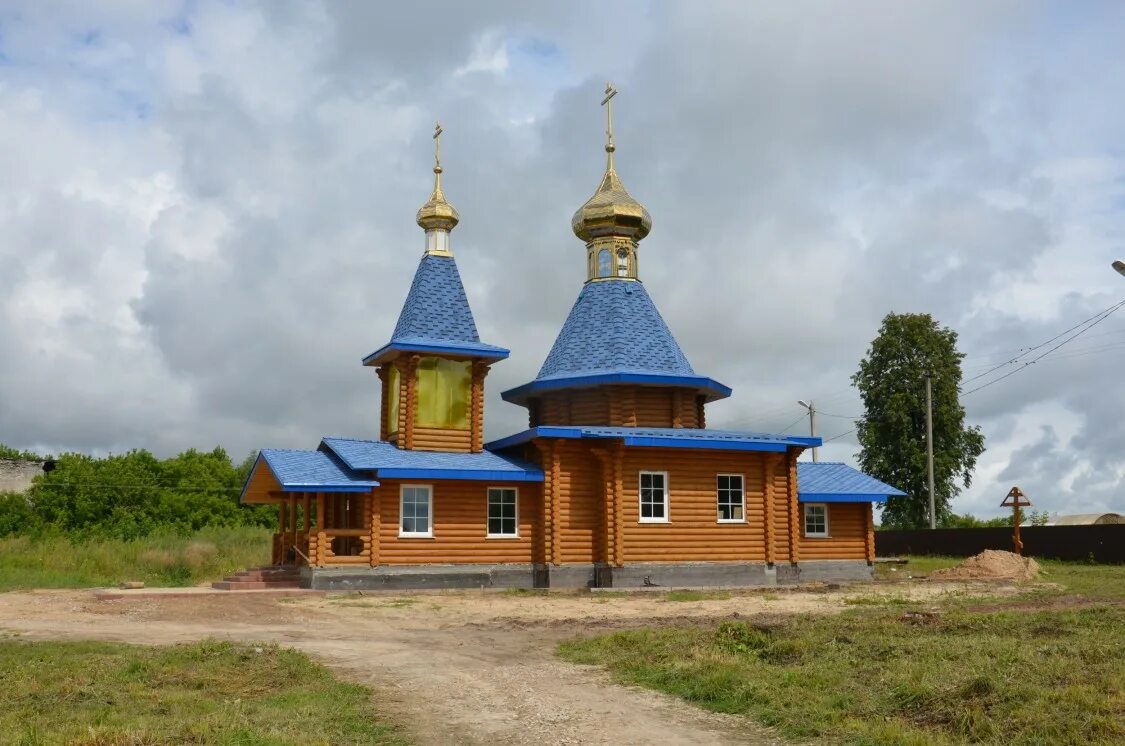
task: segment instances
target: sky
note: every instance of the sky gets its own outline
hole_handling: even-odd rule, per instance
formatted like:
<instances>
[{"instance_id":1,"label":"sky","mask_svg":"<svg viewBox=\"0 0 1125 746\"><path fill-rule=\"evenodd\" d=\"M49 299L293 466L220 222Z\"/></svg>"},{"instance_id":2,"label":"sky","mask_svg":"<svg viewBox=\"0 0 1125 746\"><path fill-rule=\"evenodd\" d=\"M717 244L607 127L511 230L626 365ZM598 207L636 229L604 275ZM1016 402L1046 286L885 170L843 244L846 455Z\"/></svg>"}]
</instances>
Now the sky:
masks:
<instances>
[{"instance_id":1,"label":"sky","mask_svg":"<svg viewBox=\"0 0 1125 746\"><path fill-rule=\"evenodd\" d=\"M926 312L958 332L968 379L1125 299L1125 280L1109 267L1125 254L1125 7L1119 3L737 2L403 3L165 0L0 2L0 442L41 452L150 450L159 455L222 444L236 459L258 447L314 448L322 435L378 437L378 378L359 361L388 340L424 245L413 215L430 193L434 120L443 122L444 192L463 218L451 240L482 339L513 351L487 378L486 436L494 439L526 427L526 411L499 399L499 391L533 380L585 278L585 249L568 228L571 214L594 192L604 168L602 91L614 81L617 172L653 216L654 228L639 248L640 276L697 371L733 387L733 397L708 407L709 427L806 433L798 398L817 403L823 460L855 461L853 418L863 412L850 379L887 312ZM1066 513L1125 510L1125 310L1034 365L963 398L969 424L981 426L988 448L954 510L992 517L1014 483L1042 510Z\"/></svg>"}]
</instances>

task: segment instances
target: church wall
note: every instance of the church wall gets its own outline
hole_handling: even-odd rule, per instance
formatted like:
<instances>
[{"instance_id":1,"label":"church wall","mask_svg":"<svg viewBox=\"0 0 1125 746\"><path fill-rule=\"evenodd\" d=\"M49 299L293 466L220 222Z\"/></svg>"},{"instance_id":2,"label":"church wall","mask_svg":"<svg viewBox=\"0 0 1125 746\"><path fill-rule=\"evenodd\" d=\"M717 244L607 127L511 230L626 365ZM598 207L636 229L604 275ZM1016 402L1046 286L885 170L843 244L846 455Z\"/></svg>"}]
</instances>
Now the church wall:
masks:
<instances>
[{"instance_id":1,"label":"church wall","mask_svg":"<svg viewBox=\"0 0 1125 746\"><path fill-rule=\"evenodd\" d=\"M867 559L867 546L869 517L872 508L870 503L828 503L829 527L830 538L810 538L804 536L803 523L803 515L800 527L799 549L801 561L808 561L832 559Z\"/></svg>"},{"instance_id":2,"label":"church wall","mask_svg":"<svg viewBox=\"0 0 1125 746\"><path fill-rule=\"evenodd\" d=\"M754 452L722 452L669 448L640 448L625 450L623 469L624 473L623 516L625 563L638 562L712 561L765 561L765 454ZM643 471L668 471L669 523L639 523L639 472ZM717 509L717 478L718 474L743 474L746 523L719 523Z\"/></svg>"},{"instance_id":3,"label":"church wall","mask_svg":"<svg viewBox=\"0 0 1125 746\"><path fill-rule=\"evenodd\" d=\"M558 478L558 492L559 498L558 555L555 559L555 563L590 563L600 559L604 550L604 541L601 517L604 487L601 481L600 466L585 444L565 441L561 441L558 446L560 455L560 466Z\"/></svg>"},{"instance_id":4,"label":"church wall","mask_svg":"<svg viewBox=\"0 0 1125 746\"><path fill-rule=\"evenodd\" d=\"M701 408L693 391L662 387L613 385L556 392L544 394L536 404L530 407L530 423L532 427L542 425L586 425L640 427L678 427L693 428L702 427L700 419Z\"/></svg>"},{"instance_id":5,"label":"church wall","mask_svg":"<svg viewBox=\"0 0 1125 746\"><path fill-rule=\"evenodd\" d=\"M540 484L472 481L426 480L381 480L381 485L373 491L378 497L379 523L379 563L383 565L404 564L493 563L531 563L540 537L536 535L541 521L542 489ZM400 488L401 484L429 484L432 489L433 538L400 538ZM487 491L489 487L515 487L518 491L519 538L487 538Z\"/></svg>"}]
</instances>

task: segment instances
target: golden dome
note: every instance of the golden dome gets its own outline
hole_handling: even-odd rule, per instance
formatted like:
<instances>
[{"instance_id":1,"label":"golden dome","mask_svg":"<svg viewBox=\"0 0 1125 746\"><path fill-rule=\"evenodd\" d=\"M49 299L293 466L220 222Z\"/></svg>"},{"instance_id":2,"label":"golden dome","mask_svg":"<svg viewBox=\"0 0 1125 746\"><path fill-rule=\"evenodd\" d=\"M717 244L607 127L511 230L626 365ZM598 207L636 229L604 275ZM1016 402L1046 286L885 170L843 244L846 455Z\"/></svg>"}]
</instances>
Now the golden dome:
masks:
<instances>
[{"instance_id":1,"label":"golden dome","mask_svg":"<svg viewBox=\"0 0 1125 746\"><path fill-rule=\"evenodd\" d=\"M592 196L572 217L572 229L576 236L586 242L605 236L619 236L638 241L648 235L652 226L651 216L643 206L629 195L614 168L612 144L605 148L609 154L607 169L599 186Z\"/></svg>"},{"instance_id":2,"label":"golden dome","mask_svg":"<svg viewBox=\"0 0 1125 746\"><path fill-rule=\"evenodd\" d=\"M577 210L572 219L572 231L581 239L587 243L596 238L615 236L637 241L641 240L650 232L652 225L651 217L646 209L629 195L615 170L614 157L615 148L613 136L613 99L617 93L612 84L607 83L602 104L607 110L607 141L605 147L607 155L607 167L601 183L591 198Z\"/></svg>"},{"instance_id":3,"label":"golden dome","mask_svg":"<svg viewBox=\"0 0 1125 746\"><path fill-rule=\"evenodd\" d=\"M418 211L416 216L417 224L427 231L437 229L450 231L459 223L459 215L454 207L445 199L441 186L441 176L442 170L440 166L434 166L435 184L434 189L429 199Z\"/></svg>"},{"instance_id":4,"label":"golden dome","mask_svg":"<svg viewBox=\"0 0 1125 746\"><path fill-rule=\"evenodd\" d=\"M425 231L436 230L450 231L459 223L459 216L455 208L446 200L442 190L441 177L443 170L440 164L440 137L443 132L441 125L437 122L433 137L435 144L435 164L433 170L435 177L434 189L429 199L417 212L416 221Z\"/></svg>"}]
</instances>

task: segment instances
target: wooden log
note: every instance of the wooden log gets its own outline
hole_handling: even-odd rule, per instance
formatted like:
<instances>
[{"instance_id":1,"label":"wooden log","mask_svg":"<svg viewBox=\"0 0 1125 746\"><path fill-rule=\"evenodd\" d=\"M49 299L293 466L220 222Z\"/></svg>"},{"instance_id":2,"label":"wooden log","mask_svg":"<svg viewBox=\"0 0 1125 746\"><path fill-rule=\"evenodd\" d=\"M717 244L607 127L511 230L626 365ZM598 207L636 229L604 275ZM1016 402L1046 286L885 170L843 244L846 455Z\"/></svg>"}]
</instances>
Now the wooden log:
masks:
<instances>
[{"instance_id":1,"label":"wooden log","mask_svg":"<svg viewBox=\"0 0 1125 746\"><path fill-rule=\"evenodd\" d=\"M775 515L775 501L773 476L776 462L774 458L769 457L762 459L763 481L765 485L764 506L765 540L766 545L765 552L767 565L773 566L776 560L775 552L776 538Z\"/></svg>"},{"instance_id":2,"label":"wooden log","mask_svg":"<svg viewBox=\"0 0 1125 746\"><path fill-rule=\"evenodd\" d=\"M797 479L797 452L791 448L788 453L787 486L787 514L789 518L789 526L788 545L790 562L794 564L800 562L800 552L799 541L801 532L799 524L800 520L798 502Z\"/></svg>"},{"instance_id":3,"label":"wooden log","mask_svg":"<svg viewBox=\"0 0 1125 746\"><path fill-rule=\"evenodd\" d=\"M388 440L391 427L389 422L390 416L390 376L387 363L377 367L376 370L380 383L380 432L379 436L380 440Z\"/></svg>"}]
</instances>

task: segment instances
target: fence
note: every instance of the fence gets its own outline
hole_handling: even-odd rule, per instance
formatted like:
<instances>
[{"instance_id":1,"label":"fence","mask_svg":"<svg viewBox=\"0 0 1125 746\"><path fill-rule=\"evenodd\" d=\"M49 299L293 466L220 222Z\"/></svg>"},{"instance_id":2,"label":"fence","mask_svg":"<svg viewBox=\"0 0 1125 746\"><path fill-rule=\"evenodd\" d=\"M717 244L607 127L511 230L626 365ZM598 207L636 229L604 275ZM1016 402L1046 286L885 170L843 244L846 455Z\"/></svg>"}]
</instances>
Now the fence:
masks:
<instances>
[{"instance_id":1,"label":"fence","mask_svg":"<svg viewBox=\"0 0 1125 746\"><path fill-rule=\"evenodd\" d=\"M1103 563L1125 563L1125 524L1100 525L1021 527L1021 538L1026 556L1083 561L1092 560ZM875 532L876 556L886 557L910 554L968 557L987 549L1012 550L1012 528L971 528L920 530L891 530Z\"/></svg>"}]
</instances>

